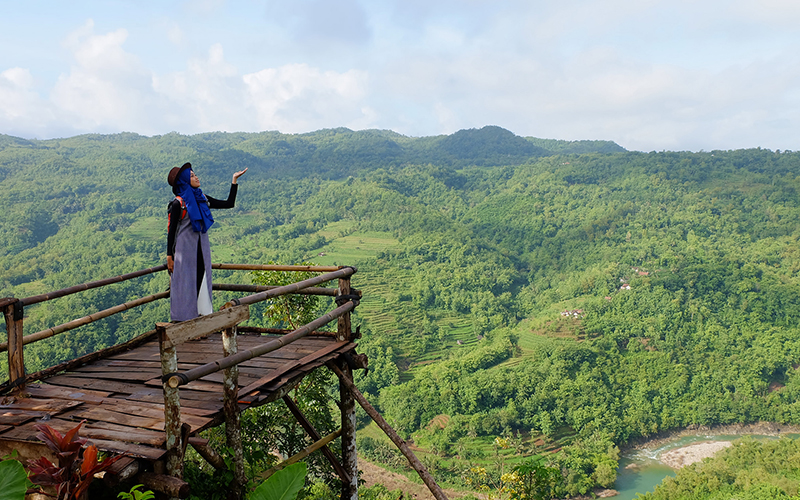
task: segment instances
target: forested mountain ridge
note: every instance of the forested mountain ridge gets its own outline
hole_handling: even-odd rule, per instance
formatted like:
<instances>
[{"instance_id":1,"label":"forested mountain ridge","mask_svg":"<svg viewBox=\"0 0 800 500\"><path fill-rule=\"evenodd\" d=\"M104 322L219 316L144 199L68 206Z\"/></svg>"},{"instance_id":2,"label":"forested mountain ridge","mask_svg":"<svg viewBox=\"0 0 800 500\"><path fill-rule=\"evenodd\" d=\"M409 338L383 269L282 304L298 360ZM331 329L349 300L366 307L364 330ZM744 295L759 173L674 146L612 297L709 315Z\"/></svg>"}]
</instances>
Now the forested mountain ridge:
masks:
<instances>
[{"instance_id":1,"label":"forested mountain ridge","mask_svg":"<svg viewBox=\"0 0 800 500\"><path fill-rule=\"evenodd\" d=\"M218 223L211 232L214 261L339 263L359 266L354 284L365 291L357 319L365 333L360 349L370 356L371 371L358 382L396 427L444 457L467 455L470 442L502 435L542 436L554 441L570 435L556 459L569 478L562 491L573 494L613 483L617 444L668 429L690 425L770 420L800 424L800 331L800 223L800 154L756 149L699 153L596 152L614 145L531 140L492 127L435 138L410 139L388 132L319 131L314 139L275 133L145 137L129 133L32 142L0 135L2 295L24 296L163 263L168 189L165 172L187 160L194 164L207 194L224 196L233 171L246 166L235 210L214 212ZM25 353L32 369L142 332L166 316L165 303L130 311L114 323L96 323ZM63 299L30 310L25 332L51 326L76 311L94 310L167 288L164 275ZM597 147L591 154L549 154L557 147ZM428 425L435 419L446 423L439 429Z\"/></svg>"}]
</instances>

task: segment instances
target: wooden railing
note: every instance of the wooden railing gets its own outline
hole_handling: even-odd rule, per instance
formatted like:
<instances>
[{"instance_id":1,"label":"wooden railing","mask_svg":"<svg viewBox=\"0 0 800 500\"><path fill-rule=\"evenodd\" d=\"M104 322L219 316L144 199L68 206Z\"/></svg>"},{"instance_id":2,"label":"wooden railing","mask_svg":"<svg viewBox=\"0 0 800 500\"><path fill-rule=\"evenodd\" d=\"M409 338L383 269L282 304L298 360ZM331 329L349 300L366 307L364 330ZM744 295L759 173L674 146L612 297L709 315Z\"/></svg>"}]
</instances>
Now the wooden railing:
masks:
<instances>
[{"instance_id":1,"label":"wooden railing","mask_svg":"<svg viewBox=\"0 0 800 500\"><path fill-rule=\"evenodd\" d=\"M167 474L176 477L182 477L184 443L186 439L182 430L179 387L216 372L223 371L223 410L226 426L227 443L234 453L233 461L236 484L243 485L245 481L241 438L239 430L238 389L238 364L275 350L298 340L335 319L339 320L336 335L338 341L353 341L349 323L342 320L357 306L360 295L350 293L349 278L357 271L353 267L343 267L324 274L285 286L273 287L226 303L219 312L177 324L166 323L156 324L159 336L164 396L166 445L168 452L166 463ZM311 290L315 286L335 279L339 280L336 294L338 308L287 334L245 351L238 352L236 326L249 318L249 305L283 295ZM205 336L218 331L222 332L222 358L182 372L178 372L177 346L189 340ZM334 459L332 463L342 477L343 483L349 483L358 479L354 455L351 464L343 466ZM256 381L241 390L245 394L267 383L267 377ZM317 268L282 267L277 270L304 271L321 271ZM354 430L342 440L353 441L354 448ZM327 291L322 291L326 296L331 294Z\"/></svg>"},{"instance_id":2,"label":"wooden railing","mask_svg":"<svg viewBox=\"0 0 800 500\"><path fill-rule=\"evenodd\" d=\"M130 348L156 334L156 330L151 330L130 341L68 361L33 374L26 374L24 351L25 345L49 338L145 304L169 297L169 290L132 300L40 331L25 335L24 328L25 307L93 289L160 272L166 271L166 264L114 277L73 286L47 293L24 298L9 297L0 299L0 303L6 322L7 342L0 343L0 352L8 351L8 380L0 386L0 394L23 387L26 382L89 360L97 355L108 355L117 350ZM234 300L225 307L240 304L252 304L287 294L309 294L335 297L349 294L349 277L356 272L356 268L340 266L301 266L234 264L213 264L211 268L223 270L297 271L324 273L319 276L286 286L276 287L239 284L214 284L213 290L252 293L246 297ZM338 279L340 283L339 288L319 288L315 286Z\"/></svg>"},{"instance_id":3,"label":"wooden railing","mask_svg":"<svg viewBox=\"0 0 800 500\"><path fill-rule=\"evenodd\" d=\"M166 472L175 478L182 477L183 455L188 439L186 428L182 425L179 390L181 386L216 372L223 371L223 409L228 445L234 452L235 479L231 487L238 488L245 484L241 437L239 433L238 364L277 349L312 333L334 335L339 344L354 340L349 316L360 300L360 292L351 289L350 278L357 270L353 267L295 266L229 264L214 264L211 268L224 270L297 271L322 273L318 276L283 286L264 286L237 284L214 284L213 289L251 294L226 303L220 311L180 323L156 323L156 328L124 343L91 353L32 374L25 374L24 346L60 334L141 305L169 297L169 291L143 297L28 335L23 334L24 307L166 270L164 265L21 299L12 297L0 299L8 334L7 343L0 343L0 351L8 351L9 380L0 386L0 394L13 390L21 390L28 381L37 380L134 347L158 336L161 356L166 440ZM339 377L341 429L325 437L320 436L285 393L279 394L308 434L315 440L314 444L267 472L269 473L320 448L342 479L342 498L358 499L358 473L355 444L356 400L387 434L407 458L437 500L448 500L441 489L407 445L367 401L354 385L352 368L366 368L366 358L354 363L355 355L346 360L331 360L325 364ZM337 308L291 332L279 331L285 335L245 351L237 352L237 326L250 317L249 305L288 294L308 294L335 297ZM179 373L176 349L184 341L222 331L223 349L220 359ZM193 446L214 466L225 467L223 460L204 445L192 442ZM341 437L342 463L335 458L325 445L337 437ZM244 395L264 385L273 373L241 389ZM314 331L335 319L338 324L333 334ZM337 279L337 288L321 288L317 286ZM167 485L161 491L177 497ZM179 486L187 486L183 481L175 481Z\"/></svg>"}]
</instances>

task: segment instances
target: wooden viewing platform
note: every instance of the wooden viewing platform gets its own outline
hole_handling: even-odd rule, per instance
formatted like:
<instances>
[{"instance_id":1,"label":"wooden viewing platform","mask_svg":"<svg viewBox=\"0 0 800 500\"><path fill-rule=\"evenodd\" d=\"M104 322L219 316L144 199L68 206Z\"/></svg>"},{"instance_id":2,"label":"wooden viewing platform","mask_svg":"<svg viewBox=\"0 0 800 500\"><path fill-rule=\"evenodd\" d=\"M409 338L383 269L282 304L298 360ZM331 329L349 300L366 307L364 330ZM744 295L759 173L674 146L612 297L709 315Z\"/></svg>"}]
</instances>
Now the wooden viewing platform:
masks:
<instances>
[{"instance_id":1,"label":"wooden viewing platform","mask_svg":"<svg viewBox=\"0 0 800 500\"><path fill-rule=\"evenodd\" d=\"M341 267L214 264L213 269L313 272L319 275L281 287L226 284L215 284L213 289L251 293L227 303L220 311L181 323L156 323L155 329L122 343L32 374L25 371L24 346L153 301L169 297L168 291L136 299L39 332L23 335L24 307L165 270L162 266L23 299L11 298L0 299L6 322L7 342L0 349L8 352L8 380L0 386L0 454L7 455L15 449L23 460L53 455L37 437L37 424L46 424L63 433L83 422L79 435L110 455L123 455L105 475L106 482L137 481L159 493L162 498L186 498L190 487L182 479L184 455L189 444L216 469L227 469L224 459L198 433L225 423L227 446L233 450L234 478L230 488L239 498L246 482L238 415L248 409L281 399L314 443L284 464L320 449L342 481L342 499L358 498L358 473L355 443L355 405L357 401L400 448L438 500L447 498L406 444L363 397L353 383L353 369L367 368L366 356L355 353L358 334L350 326L350 313L358 304L362 294L349 286L355 267ZM323 366L338 376L342 428L326 438L321 437L287 394L307 375ZM258 328L240 325L250 317L249 305L288 294L308 294L333 297L336 308L294 331ZM340 437L342 456L336 457L325 444ZM335 320L335 331L319 330ZM337 288L317 287L336 280Z\"/></svg>"},{"instance_id":2,"label":"wooden viewing platform","mask_svg":"<svg viewBox=\"0 0 800 500\"><path fill-rule=\"evenodd\" d=\"M164 398L162 389L160 351L156 338L128 351L107 357L44 379L43 383L29 384L25 390L27 397L6 397L0 406L0 442L17 441L39 442L33 424L43 422L64 433L85 419L80 435L88 438L102 450L155 461L163 458L165 438ZM238 406L243 410L279 399L309 373L346 352L354 352L355 343L341 342L331 337L314 336L301 339L287 346L239 365L239 382L243 387L256 383L258 387L239 397ZM223 380L220 372L189 383L180 390L181 422L190 426L190 437L223 422ZM188 370L218 359L222 351L221 333L206 338L187 342L178 347L178 369ZM238 339L239 349L248 349L264 343L266 336L244 334L240 329Z\"/></svg>"}]
</instances>

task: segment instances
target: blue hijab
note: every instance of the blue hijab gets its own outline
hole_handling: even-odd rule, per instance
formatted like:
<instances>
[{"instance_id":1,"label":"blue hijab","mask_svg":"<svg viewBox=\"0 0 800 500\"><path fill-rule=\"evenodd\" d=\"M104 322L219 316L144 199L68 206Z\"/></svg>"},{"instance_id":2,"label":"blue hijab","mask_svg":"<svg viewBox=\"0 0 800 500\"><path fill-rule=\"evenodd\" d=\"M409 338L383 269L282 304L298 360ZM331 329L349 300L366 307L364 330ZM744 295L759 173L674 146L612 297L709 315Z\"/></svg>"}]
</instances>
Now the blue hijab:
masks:
<instances>
[{"instance_id":1,"label":"blue hijab","mask_svg":"<svg viewBox=\"0 0 800 500\"><path fill-rule=\"evenodd\" d=\"M186 168L180 172L175 182L175 193L183 199L185 204L188 216L195 231L205 234L214 222L208 204L207 199L200 188L195 188L190 185L191 173L191 168Z\"/></svg>"}]
</instances>

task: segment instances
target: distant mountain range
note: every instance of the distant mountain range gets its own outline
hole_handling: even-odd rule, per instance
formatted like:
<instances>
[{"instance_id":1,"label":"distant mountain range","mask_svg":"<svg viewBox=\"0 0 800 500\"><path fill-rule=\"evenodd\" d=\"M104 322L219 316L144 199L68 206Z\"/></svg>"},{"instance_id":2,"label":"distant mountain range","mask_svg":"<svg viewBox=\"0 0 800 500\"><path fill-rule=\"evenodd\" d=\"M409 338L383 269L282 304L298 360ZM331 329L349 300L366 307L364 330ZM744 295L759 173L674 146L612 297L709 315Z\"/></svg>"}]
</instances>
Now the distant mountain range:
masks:
<instances>
[{"instance_id":1,"label":"distant mountain range","mask_svg":"<svg viewBox=\"0 0 800 500\"><path fill-rule=\"evenodd\" d=\"M561 154L610 153L626 152L624 148L611 141L566 141L518 136L496 125L477 129L461 130L450 135L413 138L386 130L372 130L354 131L346 128L326 129L304 134L285 134L277 132L243 133L214 132L186 136L174 133L150 137L129 133L106 135L90 134L64 139L28 140L0 134L0 150L8 148L52 149L59 146L76 147L88 143L113 149L134 147L138 151L159 150L168 154L183 150L189 153L186 159L205 166L230 168L249 166L253 175L271 177L299 177L311 175L333 179L345 177L353 172L378 166L382 168L412 164L432 164L453 167L525 164L534 158Z\"/></svg>"}]
</instances>

